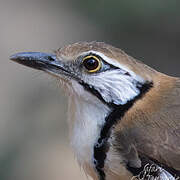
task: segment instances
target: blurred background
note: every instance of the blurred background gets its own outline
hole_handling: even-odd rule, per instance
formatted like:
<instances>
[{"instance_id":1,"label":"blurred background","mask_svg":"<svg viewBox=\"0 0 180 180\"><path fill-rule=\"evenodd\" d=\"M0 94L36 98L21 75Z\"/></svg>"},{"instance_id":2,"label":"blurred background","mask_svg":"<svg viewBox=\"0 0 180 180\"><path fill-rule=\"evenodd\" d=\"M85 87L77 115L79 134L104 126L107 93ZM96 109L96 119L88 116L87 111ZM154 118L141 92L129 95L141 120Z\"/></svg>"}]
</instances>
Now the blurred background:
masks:
<instances>
[{"instance_id":1,"label":"blurred background","mask_svg":"<svg viewBox=\"0 0 180 180\"><path fill-rule=\"evenodd\" d=\"M53 79L43 73L33 70L10 61L9 60L9 55L22 51L38 51L51 52L62 46L79 41L90 41L94 40L107 42L124 50L129 54L138 59L162 72L176 76L180 76L180 0L153 0L149 1L139 0L134 1L130 0L32 0L0 0L0 92L0 180L57 180L64 179L69 180L74 179L83 180L87 179L83 172L78 166L73 154L69 146L68 131L66 122L67 102L65 98Z\"/></svg>"}]
</instances>

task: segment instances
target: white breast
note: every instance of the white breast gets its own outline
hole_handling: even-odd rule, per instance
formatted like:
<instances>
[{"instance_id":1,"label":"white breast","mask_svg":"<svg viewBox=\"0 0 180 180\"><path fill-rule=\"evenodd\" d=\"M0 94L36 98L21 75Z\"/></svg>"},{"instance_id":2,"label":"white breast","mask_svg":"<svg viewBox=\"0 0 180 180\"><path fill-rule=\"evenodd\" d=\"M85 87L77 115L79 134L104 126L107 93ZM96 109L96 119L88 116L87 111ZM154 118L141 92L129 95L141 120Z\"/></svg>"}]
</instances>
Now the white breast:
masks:
<instances>
[{"instance_id":1,"label":"white breast","mask_svg":"<svg viewBox=\"0 0 180 180\"><path fill-rule=\"evenodd\" d=\"M72 146L78 161L80 165L87 164L92 167L93 165L93 148L95 143L99 137L100 131L104 123L105 119L106 116L109 110L106 106L101 103L99 104L94 104L82 99L83 98L73 96L69 98L69 110L68 115L69 115L68 119L69 119L70 132L71 144Z\"/></svg>"}]
</instances>

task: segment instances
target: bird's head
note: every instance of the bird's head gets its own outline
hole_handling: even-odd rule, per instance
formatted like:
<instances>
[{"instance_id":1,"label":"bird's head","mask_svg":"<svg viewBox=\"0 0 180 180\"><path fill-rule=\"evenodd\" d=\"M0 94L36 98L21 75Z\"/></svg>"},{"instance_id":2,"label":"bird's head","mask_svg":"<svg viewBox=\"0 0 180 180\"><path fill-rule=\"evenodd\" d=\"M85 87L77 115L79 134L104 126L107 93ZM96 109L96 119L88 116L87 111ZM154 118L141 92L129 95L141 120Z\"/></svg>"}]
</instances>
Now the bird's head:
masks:
<instances>
[{"instance_id":1,"label":"bird's head","mask_svg":"<svg viewBox=\"0 0 180 180\"><path fill-rule=\"evenodd\" d=\"M97 42L80 42L59 49L53 54L34 52L18 53L12 56L10 59L19 63L48 73L57 78L65 88L69 96L70 102L69 109L70 129L72 145L78 159L81 164L85 168L86 172L96 179L105 179L109 172L108 167L111 171L115 167L115 173L118 172L120 164L124 164L126 168L130 166L134 173L134 167L139 169L141 166L141 162L134 147L131 143L131 137L137 132L137 137L140 132L138 127L139 123L135 122L131 128L129 123L127 119L133 119L136 112L136 121L142 114L142 120L148 118L144 114L153 110L152 103L157 110L161 104L158 100L162 97L158 94L165 94L167 87L170 89L173 79L161 74L140 62L135 60L119 49L103 43ZM120 125L123 120L127 121L121 127ZM128 111L131 111L131 114L125 117ZM152 108L143 112L143 108L147 109ZM136 111L142 110L139 114ZM136 102L141 99L140 103ZM125 131L129 128L128 133ZM133 109L135 113L132 115ZM126 137L129 133L130 137ZM148 151L149 153L149 144Z\"/></svg>"},{"instance_id":2,"label":"bird's head","mask_svg":"<svg viewBox=\"0 0 180 180\"><path fill-rule=\"evenodd\" d=\"M156 71L137 61L120 50L104 43L96 42L86 43L88 42L79 42L59 49L53 54L34 52L18 53L12 56L10 59L19 63L48 73L57 78L65 88L69 96L69 122L72 145L79 162L85 167L87 165L93 169L95 168L99 175L104 176L101 170L104 166L107 148L106 147L108 138L110 134L112 127L116 124L117 120L122 118L126 111L133 106L134 102L147 92L151 86L152 79ZM91 172L87 172L93 176Z\"/></svg>"},{"instance_id":3,"label":"bird's head","mask_svg":"<svg viewBox=\"0 0 180 180\"><path fill-rule=\"evenodd\" d=\"M58 49L54 54L50 54L37 52L32 52L18 53L12 56L11 55L11 60L15 61L21 64L40 70L44 71L58 78L67 89L69 95L73 95L78 96L85 100L97 104L96 100L101 102L109 106L114 106L123 105L134 98L139 95L142 88L145 83L150 80L150 76L146 76L143 72L144 68L142 64L138 62L138 63L132 58L119 49L113 47L104 43L96 42L87 43L82 41L81 43L77 43Z\"/></svg>"}]
</instances>

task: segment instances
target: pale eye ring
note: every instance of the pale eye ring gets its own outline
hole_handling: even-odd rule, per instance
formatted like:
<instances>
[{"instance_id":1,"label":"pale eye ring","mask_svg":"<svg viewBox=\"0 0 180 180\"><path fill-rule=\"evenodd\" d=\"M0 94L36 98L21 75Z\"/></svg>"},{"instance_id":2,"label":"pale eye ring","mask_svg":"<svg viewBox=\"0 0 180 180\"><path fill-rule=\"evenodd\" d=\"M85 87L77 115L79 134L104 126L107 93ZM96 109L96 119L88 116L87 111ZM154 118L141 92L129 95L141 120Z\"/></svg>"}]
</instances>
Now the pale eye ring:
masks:
<instances>
[{"instance_id":1,"label":"pale eye ring","mask_svg":"<svg viewBox=\"0 0 180 180\"><path fill-rule=\"evenodd\" d=\"M83 65L86 69L87 71L92 73L93 72L97 72L101 67L101 62L99 58L93 55L89 55L89 56L84 57L83 61Z\"/></svg>"}]
</instances>

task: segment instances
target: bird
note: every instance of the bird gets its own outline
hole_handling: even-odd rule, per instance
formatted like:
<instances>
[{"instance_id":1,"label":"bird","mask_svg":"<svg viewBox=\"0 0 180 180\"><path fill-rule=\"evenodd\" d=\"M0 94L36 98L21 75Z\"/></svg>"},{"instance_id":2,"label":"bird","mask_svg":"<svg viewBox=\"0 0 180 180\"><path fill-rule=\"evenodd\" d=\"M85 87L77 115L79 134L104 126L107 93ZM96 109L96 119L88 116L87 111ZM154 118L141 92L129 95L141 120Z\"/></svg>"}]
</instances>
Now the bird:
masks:
<instances>
[{"instance_id":1,"label":"bird","mask_svg":"<svg viewBox=\"0 0 180 180\"><path fill-rule=\"evenodd\" d=\"M34 52L20 52L15 54L10 57L11 60L26 66L43 71L58 79L64 91L68 98L68 122L71 145L79 164L90 177L94 180L113 180L144 179L175 180L180 179L180 78L167 75L156 70L130 56L120 49L108 44L101 42L94 41L92 42L79 42L62 47L52 53Z\"/></svg>"}]
</instances>

